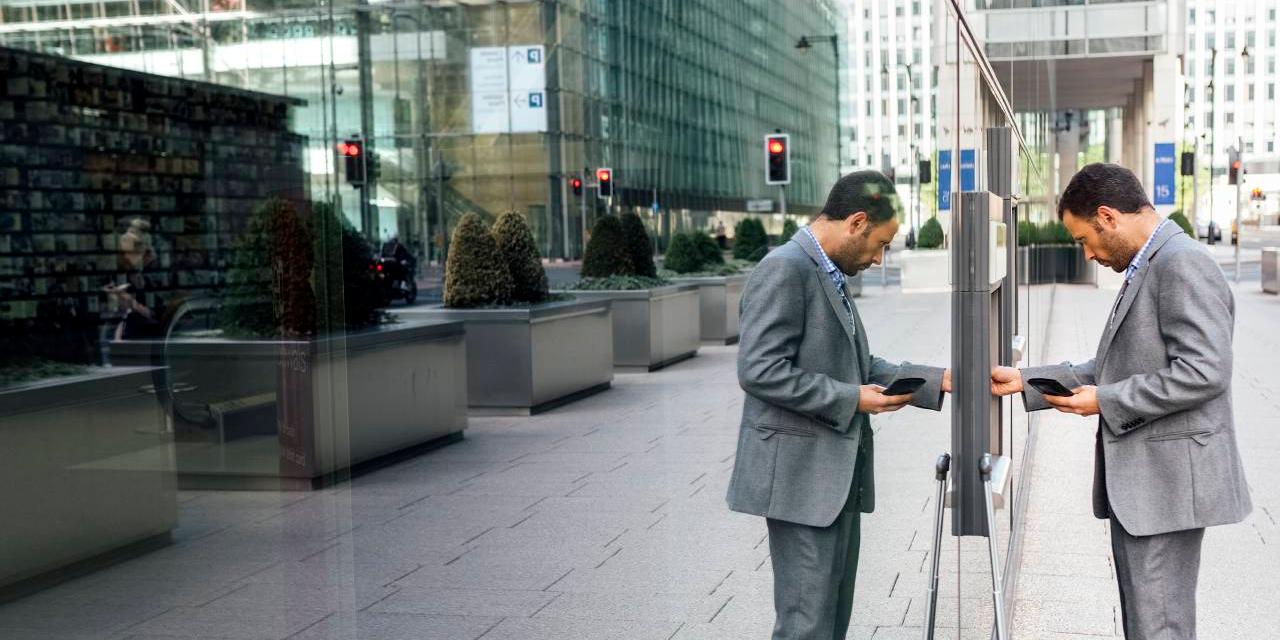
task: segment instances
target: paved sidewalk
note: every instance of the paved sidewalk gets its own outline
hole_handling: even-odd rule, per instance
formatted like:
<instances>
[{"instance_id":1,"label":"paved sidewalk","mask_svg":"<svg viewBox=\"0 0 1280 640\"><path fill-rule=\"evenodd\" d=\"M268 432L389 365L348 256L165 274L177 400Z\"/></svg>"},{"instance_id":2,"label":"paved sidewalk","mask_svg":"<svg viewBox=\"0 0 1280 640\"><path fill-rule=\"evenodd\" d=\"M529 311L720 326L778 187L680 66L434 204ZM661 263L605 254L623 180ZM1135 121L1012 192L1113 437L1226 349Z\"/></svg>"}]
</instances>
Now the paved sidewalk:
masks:
<instances>
[{"instance_id":1,"label":"paved sidewalk","mask_svg":"<svg viewBox=\"0 0 1280 640\"><path fill-rule=\"evenodd\" d=\"M1272 377L1280 347L1275 321L1280 315L1280 298L1260 294L1255 283L1245 283L1236 291L1237 319L1234 346L1234 392L1236 427L1256 510L1244 524L1208 529L1204 544L1198 606L1199 638L1209 640L1272 637L1280 623L1280 610L1275 606L1280 587L1280 470L1275 464L1280 452L1280 395ZM1038 415L1032 427L1038 430L1025 532L1025 543L1013 637L1059 640L1123 636L1107 523L1091 516L1090 490L1096 421L1048 412ZM1085 287L1058 286L1046 361L1085 360L1094 353L1106 314L1116 293Z\"/></svg>"},{"instance_id":2,"label":"paved sidewalk","mask_svg":"<svg viewBox=\"0 0 1280 640\"><path fill-rule=\"evenodd\" d=\"M176 545L0 608L0 637L10 640L231 638L238 639L619 639L766 638L772 621L771 573L764 520L728 512L723 500L733 460L742 395L735 376L736 347L704 347L699 357L655 374L617 375L613 390L532 418L473 418L465 441L330 489L311 493L183 492ZM932 463L949 441L949 408L941 414L910 409L875 420L879 510L864 520L863 552L851 638L916 638L920 631L933 498ZM877 352L888 357L941 364L948 360L949 296L912 295L871 287L859 303ZM991 615L984 539L947 539L943 564L941 637L986 638Z\"/></svg>"}]
</instances>

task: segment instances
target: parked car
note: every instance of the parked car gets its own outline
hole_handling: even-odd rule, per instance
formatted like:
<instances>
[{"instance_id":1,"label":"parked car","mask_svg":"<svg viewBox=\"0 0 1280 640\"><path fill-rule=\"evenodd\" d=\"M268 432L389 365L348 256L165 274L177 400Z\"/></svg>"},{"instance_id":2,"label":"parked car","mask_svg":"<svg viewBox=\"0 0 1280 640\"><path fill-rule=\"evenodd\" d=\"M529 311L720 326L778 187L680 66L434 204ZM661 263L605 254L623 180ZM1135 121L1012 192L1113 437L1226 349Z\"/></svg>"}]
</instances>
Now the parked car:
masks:
<instances>
[{"instance_id":1,"label":"parked car","mask_svg":"<svg viewBox=\"0 0 1280 640\"><path fill-rule=\"evenodd\" d=\"M1212 242L1222 242L1222 232L1220 227L1216 222L1210 221L1197 221L1196 225L1198 238ZM1210 239L1210 233L1212 233L1212 239Z\"/></svg>"}]
</instances>

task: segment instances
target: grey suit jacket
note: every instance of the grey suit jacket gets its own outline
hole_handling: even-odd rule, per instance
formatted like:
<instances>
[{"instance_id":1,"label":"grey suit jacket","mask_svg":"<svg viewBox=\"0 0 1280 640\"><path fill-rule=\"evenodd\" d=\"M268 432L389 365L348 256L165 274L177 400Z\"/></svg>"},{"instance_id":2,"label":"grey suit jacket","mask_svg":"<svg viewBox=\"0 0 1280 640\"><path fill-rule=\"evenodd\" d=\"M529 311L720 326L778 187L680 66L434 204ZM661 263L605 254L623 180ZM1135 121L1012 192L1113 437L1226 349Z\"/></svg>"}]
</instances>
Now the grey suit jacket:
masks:
<instances>
[{"instance_id":1,"label":"grey suit jacket","mask_svg":"<svg viewBox=\"0 0 1280 640\"><path fill-rule=\"evenodd\" d=\"M1234 299L1222 272L1212 257L1175 225L1167 224L1151 242L1145 264L1130 281L1100 342L1095 359L1082 364L1064 364L1023 369L1023 381L1035 377L1054 378L1066 386L1095 385L1101 411L1094 473L1093 508L1096 517L1107 518L1112 512L1131 535L1142 536L1240 522L1252 509L1236 441L1231 394ZM1029 384L1023 398L1028 411L1052 408Z\"/></svg>"},{"instance_id":2,"label":"grey suit jacket","mask_svg":"<svg viewBox=\"0 0 1280 640\"><path fill-rule=\"evenodd\" d=\"M742 294L738 375L745 397L735 464L726 499L731 510L812 526L826 527L833 523L849 498L857 456L866 456L859 484L859 509L867 513L874 509L873 454L869 415L857 412L861 384L889 384L905 366L910 376L926 378L926 385L914 394L913 405L940 411L944 399L941 389L943 369L906 364L896 365L871 355L864 329L854 307L855 325L851 325L848 314L829 275L820 268L820 256L801 230L788 242L769 253L752 272Z\"/></svg>"}]
</instances>

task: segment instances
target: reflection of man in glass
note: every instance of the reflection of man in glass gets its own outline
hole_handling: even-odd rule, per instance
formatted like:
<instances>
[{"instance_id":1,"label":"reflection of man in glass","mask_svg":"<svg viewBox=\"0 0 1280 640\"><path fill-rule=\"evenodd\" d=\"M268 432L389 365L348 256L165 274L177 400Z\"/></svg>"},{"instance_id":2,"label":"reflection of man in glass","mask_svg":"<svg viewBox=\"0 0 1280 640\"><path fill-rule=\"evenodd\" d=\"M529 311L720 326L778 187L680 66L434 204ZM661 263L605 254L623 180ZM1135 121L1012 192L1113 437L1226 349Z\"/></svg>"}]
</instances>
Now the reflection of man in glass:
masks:
<instances>
[{"instance_id":1,"label":"reflection of man in glass","mask_svg":"<svg viewBox=\"0 0 1280 640\"><path fill-rule=\"evenodd\" d=\"M159 334L159 313L149 305L145 288L146 282L142 272L155 260L149 233L150 225L145 219L135 218L121 235L118 242L117 282L106 284L104 288L111 298L112 308L123 315L115 330L115 340L124 340L154 337Z\"/></svg>"}]
</instances>

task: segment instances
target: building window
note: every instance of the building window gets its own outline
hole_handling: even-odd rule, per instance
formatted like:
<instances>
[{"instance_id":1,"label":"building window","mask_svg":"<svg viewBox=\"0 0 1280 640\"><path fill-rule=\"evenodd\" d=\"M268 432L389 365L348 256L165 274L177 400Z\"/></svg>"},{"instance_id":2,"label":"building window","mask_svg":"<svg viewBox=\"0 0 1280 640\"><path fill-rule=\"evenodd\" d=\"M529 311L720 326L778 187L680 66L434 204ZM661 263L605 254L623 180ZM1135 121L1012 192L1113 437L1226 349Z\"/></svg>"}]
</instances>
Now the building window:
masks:
<instances>
[{"instance_id":1,"label":"building window","mask_svg":"<svg viewBox=\"0 0 1280 640\"><path fill-rule=\"evenodd\" d=\"M897 111L900 115L906 113L906 101L901 98L897 100Z\"/></svg>"},{"instance_id":2,"label":"building window","mask_svg":"<svg viewBox=\"0 0 1280 640\"><path fill-rule=\"evenodd\" d=\"M1189 9L1188 16L1188 25L1195 25L1196 12L1195 7Z\"/></svg>"},{"instance_id":3,"label":"building window","mask_svg":"<svg viewBox=\"0 0 1280 640\"><path fill-rule=\"evenodd\" d=\"M1255 99L1255 87L1252 83L1247 86L1247 100L1252 101Z\"/></svg>"},{"instance_id":4,"label":"building window","mask_svg":"<svg viewBox=\"0 0 1280 640\"><path fill-rule=\"evenodd\" d=\"M869 117L873 115L873 110L872 103L867 101L866 106L866 116L868 116Z\"/></svg>"},{"instance_id":5,"label":"building window","mask_svg":"<svg viewBox=\"0 0 1280 640\"><path fill-rule=\"evenodd\" d=\"M921 4L918 0L914 0L912 4L912 15L920 15L921 9Z\"/></svg>"},{"instance_id":6,"label":"building window","mask_svg":"<svg viewBox=\"0 0 1280 640\"><path fill-rule=\"evenodd\" d=\"M1267 153L1271 153L1274 152L1274 141L1268 141L1266 144L1266 149Z\"/></svg>"},{"instance_id":7,"label":"building window","mask_svg":"<svg viewBox=\"0 0 1280 640\"><path fill-rule=\"evenodd\" d=\"M1234 50L1236 43L1235 31L1231 31L1226 34L1226 48L1229 50Z\"/></svg>"},{"instance_id":8,"label":"building window","mask_svg":"<svg viewBox=\"0 0 1280 640\"><path fill-rule=\"evenodd\" d=\"M1227 85L1225 93L1225 100L1229 102L1234 100L1235 96L1234 85Z\"/></svg>"},{"instance_id":9,"label":"building window","mask_svg":"<svg viewBox=\"0 0 1280 640\"><path fill-rule=\"evenodd\" d=\"M1255 58L1251 56L1246 59L1245 66L1245 70L1246 74L1253 74L1255 70Z\"/></svg>"},{"instance_id":10,"label":"building window","mask_svg":"<svg viewBox=\"0 0 1280 640\"><path fill-rule=\"evenodd\" d=\"M1231 75L1235 73L1235 60L1232 58L1228 58L1226 61L1225 70L1226 74Z\"/></svg>"},{"instance_id":11,"label":"building window","mask_svg":"<svg viewBox=\"0 0 1280 640\"><path fill-rule=\"evenodd\" d=\"M1252 48L1256 46L1256 32L1252 30L1247 31L1245 36L1246 46Z\"/></svg>"},{"instance_id":12,"label":"building window","mask_svg":"<svg viewBox=\"0 0 1280 640\"><path fill-rule=\"evenodd\" d=\"M1274 48L1276 45L1276 30L1272 29L1268 31L1268 46Z\"/></svg>"},{"instance_id":13,"label":"building window","mask_svg":"<svg viewBox=\"0 0 1280 640\"><path fill-rule=\"evenodd\" d=\"M1211 77L1213 76L1213 59L1205 60L1205 71L1204 75Z\"/></svg>"},{"instance_id":14,"label":"building window","mask_svg":"<svg viewBox=\"0 0 1280 640\"><path fill-rule=\"evenodd\" d=\"M905 14L905 8L900 5L896 7L895 14L898 17L903 17Z\"/></svg>"},{"instance_id":15,"label":"building window","mask_svg":"<svg viewBox=\"0 0 1280 640\"><path fill-rule=\"evenodd\" d=\"M1225 113L1224 124L1229 125L1234 124L1234 113Z\"/></svg>"},{"instance_id":16,"label":"building window","mask_svg":"<svg viewBox=\"0 0 1280 640\"><path fill-rule=\"evenodd\" d=\"M1216 48L1216 35L1213 33L1207 33L1205 39L1205 45L1206 49L1212 49Z\"/></svg>"},{"instance_id":17,"label":"building window","mask_svg":"<svg viewBox=\"0 0 1280 640\"><path fill-rule=\"evenodd\" d=\"M1270 8L1267 13L1269 21L1274 22L1276 19L1277 10L1274 8Z\"/></svg>"},{"instance_id":18,"label":"building window","mask_svg":"<svg viewBox=\"0 0 1280 640\"><path fill-rule=\"evenodd\" d=\"M1274 83L1269 83L1267 87L1267 100L1275 100L1275 87Z\"/></svg>"}]
</instances>

